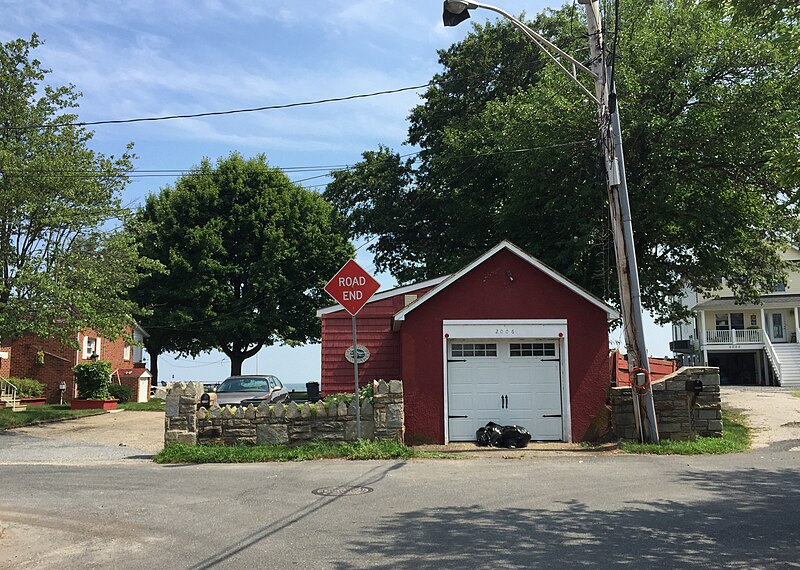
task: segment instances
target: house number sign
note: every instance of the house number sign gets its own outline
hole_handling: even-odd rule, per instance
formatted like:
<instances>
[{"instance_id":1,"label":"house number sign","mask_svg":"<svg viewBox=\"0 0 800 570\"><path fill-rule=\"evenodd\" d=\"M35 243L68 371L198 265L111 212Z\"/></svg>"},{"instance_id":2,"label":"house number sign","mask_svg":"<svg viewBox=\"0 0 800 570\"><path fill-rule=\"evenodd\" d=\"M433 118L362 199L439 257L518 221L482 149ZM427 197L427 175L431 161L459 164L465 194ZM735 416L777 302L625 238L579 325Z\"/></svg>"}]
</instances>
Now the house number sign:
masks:
<instances>
[{"instance_id":1,"label":"house number sign","mask_svg":"<svg viewBox=\"0 0 800 570\"><path fill-rule=\"evenodd\" d=\"M361 345L357 345L355 349L358 359L358 363L361 364L365 362L369 359L370 355L369 351L366 346ZM352 345L346 349L344 354L347 361L354 364L354 347Z\"/></svg>"}]
</instances>

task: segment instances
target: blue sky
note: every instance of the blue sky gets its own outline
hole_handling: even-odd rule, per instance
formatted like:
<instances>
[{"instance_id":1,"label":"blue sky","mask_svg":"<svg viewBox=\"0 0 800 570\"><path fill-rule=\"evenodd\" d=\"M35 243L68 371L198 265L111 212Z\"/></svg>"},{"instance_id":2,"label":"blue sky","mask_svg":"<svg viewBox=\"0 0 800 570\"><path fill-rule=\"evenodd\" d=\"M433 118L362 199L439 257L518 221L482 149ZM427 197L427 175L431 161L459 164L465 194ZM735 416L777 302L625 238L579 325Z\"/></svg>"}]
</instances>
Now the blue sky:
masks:
<instances>
[{"instance_id":1,"label":"blue sky","mask_svg":"<svg viewBox=\"0 0 800 570\"><path fill-rule=\"evenodd\" d=\"M225 110L331 98L424 84L439 70L436 52L463 38L471 26L445 28L441 23L441 0L360 0L347 2L279 0L256 2L241 0L142 0L123 2L80 0L0 0L0 40L5 41L37 33L46 43L34 53L44 66L53 70L46 80L52 84L73 83L83 95L78 113L84 122ZM418 102L421 90L339 103L228 116L94 127L93 147L107 155L119 155L129 141L135 142L136 170L172 172L139 172L125 190L124 199L133 206L175 180L176 174L198 163L204 157L215 159L236 150L246 156L265 153L271 165L284 168L292 179L321 191L329 167L357 162L362 152L382 144L407 153L416 149L402 146L406 136L408 111ZM319 345L297 348L271 347L245 362L244 372L271 372L291 384L320 379ZM193 360L164 355L158 360L161 379L215 381L226 377L230 364L224 354L213 352ZM561 2L537 0L504 0L496 4L510 12L534 14L549 6L560 7ZM649 352L660 357L668 353L669 330L647 326ZM357 261L369 271L375 270L368 254L360 253ZM492 12L474 12L473 21L494 19ZM395 284L390 276L377 275L385 288ZM612 342L621 340L619 332L614 332ZM322 167L301 172L297 168Z\"/></svg>"}]
</instances>

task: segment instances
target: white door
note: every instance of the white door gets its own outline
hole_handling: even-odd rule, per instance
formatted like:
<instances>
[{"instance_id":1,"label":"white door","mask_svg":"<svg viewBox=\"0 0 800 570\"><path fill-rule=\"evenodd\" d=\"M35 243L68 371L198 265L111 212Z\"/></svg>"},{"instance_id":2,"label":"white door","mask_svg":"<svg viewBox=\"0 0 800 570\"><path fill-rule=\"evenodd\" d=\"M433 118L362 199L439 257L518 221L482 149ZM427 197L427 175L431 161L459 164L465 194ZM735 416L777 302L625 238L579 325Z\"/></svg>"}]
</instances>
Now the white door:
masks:
<instances>
[{"instance_id":1,"label":"white door","mask_svg":"<svg viewBox=\"0 0 800 570\"><path fill-rule=\"evenodd\" d=\"M772 341L781 342L786 342L785 322L783 312L775 312L769 314L768 318L769 326L769 334Z\"/></svg>"},{"instance_id":2,"label":"white door","mask_svg":"<svg viewBox=\"0 0 800 570\"><path fill-rule=\"evenodd\" d=\"M561 375L559 343L554 340L502 340L487 341L450 341L448 348L448 426L450 441L474 441L476 430L491 421L504 425L519 425L529 430L534 440L563 440L562 423Z\"/></svg>"}]
</instances>

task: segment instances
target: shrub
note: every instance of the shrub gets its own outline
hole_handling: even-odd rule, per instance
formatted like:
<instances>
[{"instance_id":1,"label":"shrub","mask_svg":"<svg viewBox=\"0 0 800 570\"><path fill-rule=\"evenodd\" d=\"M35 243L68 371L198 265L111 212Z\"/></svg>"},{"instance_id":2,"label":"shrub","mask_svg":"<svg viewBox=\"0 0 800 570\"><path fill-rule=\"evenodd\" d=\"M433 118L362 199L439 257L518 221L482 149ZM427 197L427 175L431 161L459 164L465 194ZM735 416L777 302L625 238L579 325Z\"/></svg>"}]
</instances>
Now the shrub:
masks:
<instances>
[{"instance_id":1,"label":"shrub","mask_svg":"<svg viewBox=\"0 0 800 570\"><path fill-rule=\"evenodd\" d=\"M106 361L96 361L77 365L73 369L78 390L78 399L112 399L109 390L111 382L111 363Z\"/></svg>"},{"instance_id":2,"label":"shrub","mask_svg":"<svg viewBox=\"0 0 800 570\"><path fill-rule=\"evenodd\" d=\"M327 405L334 401L337 405L340 402L344 402L348 407L354 398L353 393L337 393L335 394L331 394L322 399L323 403ZM359 403L363 404L364 400L374 403L374 384L371 382L359 388Z\"/></svg>"},{"instance_id":3,"label":"shrub","mask_svg":"<svg viewBox=\"0 0 800 570\"><path fill-rule=\"evenodd\" d=\"M132 394L131 387L115 383L111 383L109 387L109 392L112 398L118 399L121 402L127 402L131 400Z\"/></svg>"},{"instance_id":4,"label":"shrub","mask_svg":"<svg viewBox=\"0 0 800 570\"><path fill-rule=\"evenodd\" d=\"M36 398L41 397L44 392L44 385L36 380L29 378L14 378L12 377L7 380L17 388L17 398Z\"/></svg>"}]
</instances>

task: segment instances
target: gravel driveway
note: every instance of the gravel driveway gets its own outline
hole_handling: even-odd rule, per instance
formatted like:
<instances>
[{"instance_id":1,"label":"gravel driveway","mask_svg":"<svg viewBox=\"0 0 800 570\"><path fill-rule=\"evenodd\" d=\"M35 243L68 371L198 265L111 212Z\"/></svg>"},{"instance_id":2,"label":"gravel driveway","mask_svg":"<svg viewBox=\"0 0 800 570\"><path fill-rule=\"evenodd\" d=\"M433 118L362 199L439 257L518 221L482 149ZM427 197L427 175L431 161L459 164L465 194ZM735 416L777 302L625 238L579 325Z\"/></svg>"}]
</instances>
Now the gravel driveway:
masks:
<instances>
[{"instance_id":1,"label":"gravel driveway","mask_svg":"<svg viewBox=\"0 0 800 570\"><path fill-rule=\"evenodd\" d=\"M800 399L792 395L792 390L777 387L723 386L721 390L721 399L724 406L745 413L753 430L753 449L768 448L775 451L800 451Z\"/></svg>"},{"instance_id":2,"label":"gravel driveway","mask_svg":"<svg viewBox=\"0 0 800 570\"><path fill-rule=\"evenodd\" d=\"M144 411L117 411L112 413L0 431L0 464L54 463L58 464L110 462L122 460L151 460L153 455L162 449L164 434L164 413Z\"/></svg>"}]
</instances>

